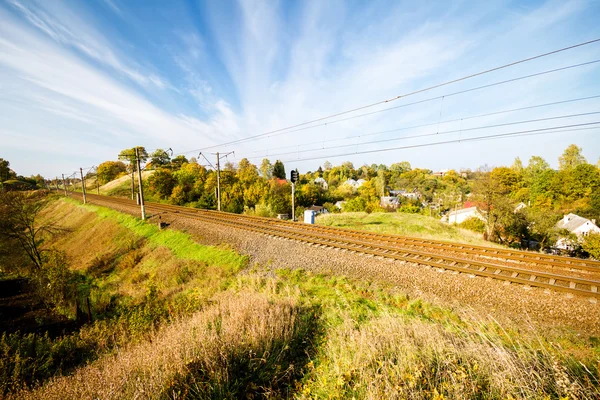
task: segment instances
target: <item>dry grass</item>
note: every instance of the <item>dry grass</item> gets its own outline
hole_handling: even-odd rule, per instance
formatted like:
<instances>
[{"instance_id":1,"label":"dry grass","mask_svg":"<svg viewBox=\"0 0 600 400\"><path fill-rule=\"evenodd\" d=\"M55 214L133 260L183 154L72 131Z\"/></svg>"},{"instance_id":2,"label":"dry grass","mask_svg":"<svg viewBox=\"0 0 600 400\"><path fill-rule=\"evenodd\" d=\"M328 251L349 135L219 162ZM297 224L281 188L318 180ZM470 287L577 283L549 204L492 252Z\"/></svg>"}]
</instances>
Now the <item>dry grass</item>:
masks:
<instances>
[{"instance_id":1,"label":"dry grass","mask_svg":"<svg viewBox=\"0 0 600 400\"><path fill-rule=\"evenodd\" d=\"M143 398L147 399L192 397L197 398L226 398L256 394L273 394L281 382L287 382L294 372L294 366L285 362L299 326L298 306L292 299L280 299L275 302L269 301L266 296L253 293L242 293L238 295L221 296L215 305L188 318L171 324L158 332L147 342L121 350L114 355L108 356L76 371L72 376L56 378L37 390L19 393L13 398L32 399L124 399Z\"/></svg>"},{"instance_id":2,"label":"dry grass","mask_svg":"<svg viewBox=\"0 0 600 400\"><path fill-rule=\"evenodd\" d=\"M490 325L480 325L468 330L458 326L446 327L387 313L359 327L350 317L334 330L320 349L322 353L315 364L311 364L312 373L308 374L299 398L430 399L461 399L465 398L510 399L532 398L597 399L600 395L596 370L595 375L573 360L538 343L534 346L514 336L506 336L502 329L490 329Z\"/></svg>"}]
</instances>

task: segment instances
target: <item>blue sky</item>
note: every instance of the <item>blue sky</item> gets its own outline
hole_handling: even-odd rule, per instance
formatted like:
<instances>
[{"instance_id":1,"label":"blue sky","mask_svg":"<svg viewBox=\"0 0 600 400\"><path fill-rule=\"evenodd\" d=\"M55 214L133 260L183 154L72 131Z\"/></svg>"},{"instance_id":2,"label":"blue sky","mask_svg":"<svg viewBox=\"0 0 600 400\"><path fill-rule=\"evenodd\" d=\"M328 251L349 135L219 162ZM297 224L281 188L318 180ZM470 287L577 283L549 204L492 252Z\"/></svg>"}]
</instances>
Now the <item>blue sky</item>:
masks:
<instances>
[{"instance_id":1,"label":"blue sky","mask_svg":"<svg viewBox=\"0 0 600 400\"><path fill-rule=\"evenodd\" d=\"M520 59L600 37L600 1L499 2L303 1L135 1L131 0L47 1L0 0L0 157L10 160L12 168L24 175L40 173L48 178L115 158L121 149L141 145L148 149L171 148L190 157L199 155L196 150L251 136L386 99ZM435 169L507 165L516 157L542 156L554 166L565 147L572 143L582 146L588 161L596 163L600 156L600 128L505 139L469 142L333 157L343 154L510 132L596 122L600 121L600 113L482 129L476 127L600 111L600 97L478 118L467 117L505 110L600 95L600 62L456 95L451 93L522 76L600 59L600 42L384 104L349 116L433 98L422 103L337 122L309 129L208 149L204 153L235 151L232 162L248 156L257 165L263 157L285 160L287 169L314 170L327 159L334 164L349 160L356 165L408 161L414 166ZM375 144L365 143L377 140L390 140Z\"/></svg>"}]
</instances>

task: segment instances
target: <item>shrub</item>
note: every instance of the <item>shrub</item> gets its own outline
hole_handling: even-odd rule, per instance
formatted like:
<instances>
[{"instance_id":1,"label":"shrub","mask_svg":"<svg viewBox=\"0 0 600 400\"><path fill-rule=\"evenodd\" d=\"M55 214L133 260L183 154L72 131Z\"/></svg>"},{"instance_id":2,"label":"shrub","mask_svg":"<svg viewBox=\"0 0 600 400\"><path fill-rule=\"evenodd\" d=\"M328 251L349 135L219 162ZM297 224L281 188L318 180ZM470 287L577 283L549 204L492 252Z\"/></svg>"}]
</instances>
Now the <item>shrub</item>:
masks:
<instances>
[{"instance_id":1,"label":"shrub","mask_svg":"<svg viewBox=\"0 0 600 400\"><path fill-rule=\"evenodd\" d=\"M478 218L475 218L471 217L473 218L469 218L458 225L460 226L459 227L480 233L484 233L486 229L486 225L485 222Z\"/></svg>"},{"instance_id":2,"label":"shrub","mask_svg":"<svg viewBox=\"0 0 600 400\"><path fill-rule=\"evenodd\" d=\"M600 234L587 234L584 238L582 245L583 250L587 252L590 256L595 259L600 260Z\"/></svg>"}]
</instances>

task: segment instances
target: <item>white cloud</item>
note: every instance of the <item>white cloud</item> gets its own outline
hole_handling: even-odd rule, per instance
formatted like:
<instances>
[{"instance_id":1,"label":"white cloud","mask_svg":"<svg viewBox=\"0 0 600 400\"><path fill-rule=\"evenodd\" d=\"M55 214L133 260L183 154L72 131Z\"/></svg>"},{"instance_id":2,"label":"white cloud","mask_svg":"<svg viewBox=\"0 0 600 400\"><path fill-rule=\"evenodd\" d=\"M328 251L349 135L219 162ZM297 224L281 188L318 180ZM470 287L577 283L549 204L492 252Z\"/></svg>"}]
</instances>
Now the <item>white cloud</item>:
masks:
<instances>
[{"instance_id":1,"label":"white cloud","mask_svg":"<svg viewBox=\"0 0 600 400\"><path fill-rule=\"evenodd\" d=\"M272 3L240 1L239 14L212 13L210 37L217 40L210 47L195 27L173 19L175 29L160 47L165 52L154 56L172 59L181 72L173 73L142 67L106 37L93 19L54 2L39 3L34 7L19 0L9 0L27 22L16 20L0 9L0 66L12 71L4 79L0 75L0 101L18 112L12 119L0 106L0 134L14 139L19 133L29 142L43 126L43 147L59 146L63 153L80 152L86 147L99 148L88 157L108 157L122 148L143 143L147 148L171 147L177 152L213 145L298 123L408 92L560 46L563 41L576 42L562 37L570 25L565 22L579 15L586 7L580 3L551 3L515 13L502 12L500 5L494 7L495 24L484 23L490 16L480 10L471 13L460 7L436 16L437 8L408 10L400 5L375 13L375 4L364 10L365 16L357 15L346 2L303 2L293 18ZM578 96L600 88L600 84L584 79L596 67L522 82L397 110L228 147L221 150L236 150L237 158L284 146L302 150L304 143L347 137L355 150L371 148L356 136L394 128ZM406 159L419 166L444 167L443 162L467 163L447 167L475 166L482 161L492 164L506 154L537 150L536 139L522 141L517 149L497 141L491 145L474 144L350 157L355 164L377 162L389 163ZM547 60L410 98L416 100L535 71L591 59L589 52L583 51ZM123 77L144 87L162 90L158 95L138 92L137 87L127 84ZM507 121L507 116L496 116L470 125ZM534 114L543 116L577 108L573 106ZM318 160L290 166L313 169ZM383 134L375 138L399 137L409 132ZM178 91L170 82L186 81ZM453 129L457 124L442 124L440 130ZM297 153L283 159L303 158L307 154ZM430 133L429 129L418 129L409 134ZM555 43L540 45L539 38ZM192 98L199 107L188 107ZM365 111L375 110L393 105L388 104ZM323 156L337 151L320 151ZM584 107L597 107L598 101ZM210 53L216 47L220 54Z\"/></svg>"},{"instance_id":2,"label":"white cloud","mask_svg":"<svg viewBox=\"0 0 600 400\"><path fill-rule=\"evenodd\" d=\"M83 21L68 8L63 6L60 2L46 2L36 3L34 7L29 7L18 0L8 0L18 10L36 27L60 44L74 47L91 58L114 69L125 76L139 84L146 87L152 85L160 89L167 88L171 86L155 74L142 73L141 68L134 63L117 55L103 37L91 26ZM116 8L110 0L105 0L109 4Z\"/></svg>"}]
</instances>

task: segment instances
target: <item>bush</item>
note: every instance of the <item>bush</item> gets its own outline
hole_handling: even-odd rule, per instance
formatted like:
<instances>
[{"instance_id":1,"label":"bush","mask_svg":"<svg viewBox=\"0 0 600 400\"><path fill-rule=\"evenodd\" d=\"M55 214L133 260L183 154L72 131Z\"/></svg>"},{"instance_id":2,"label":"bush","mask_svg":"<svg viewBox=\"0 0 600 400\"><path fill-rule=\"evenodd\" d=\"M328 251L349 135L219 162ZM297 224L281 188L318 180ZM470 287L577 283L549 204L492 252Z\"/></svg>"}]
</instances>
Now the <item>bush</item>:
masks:
<instances>
[{"instance_id":1,"label":"bush","mask_svg":"<svg viewBox=\"0 0 600 400\"><path fill-rule=\"evenodd\" d=\"M600 234L588 234L584 239L582 245L583 250L588 253L591 257L595 259L600 260Z\"/></svg>"},{"instance_id":2,"label":"bush","mask_svg":"<svg viewBox=\"0 0 600 400\"><path fill-rule=\"evenodd\" d=\"M464 221L458 225L459 227L480 233L484 233L486 229L486 225L485 222L478 218L473 218L473 217Z\"/></svg>"},{"instance_id":3,"label":"bush","mask_svg":"<svg viewBox=\"0 0 600 400\"><path fill-rule=\"evenodd\" d=\"M411 213L416 214L420 213L421 209L419 206L407 204L405 205L403 205L399 208L398 208L397 212L407 213Z\"/></svg>"},{"instance_id":4,"label":"bush","mask_svg":"<svg viewBox=\"0 0 600 400\"><path fill-rule=\"evenodd\" d=\"M360 197L355 198L347 201L343 206L343 211L346 212L359 212L364 211L367 206L367 202L364 198Z\"/></svg>"}]
</instances>

